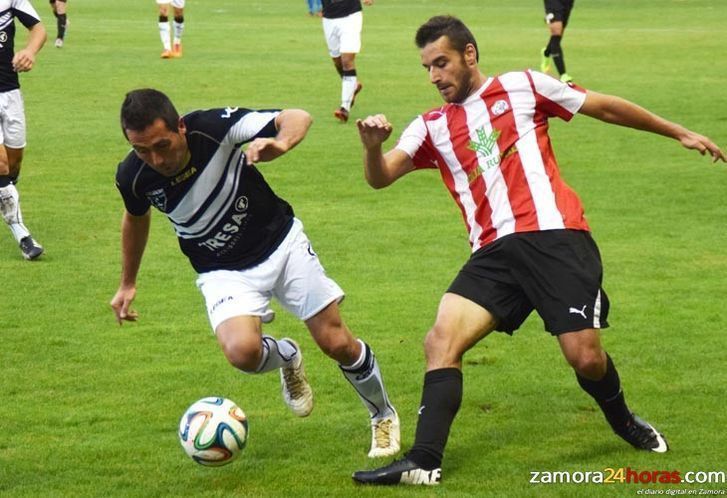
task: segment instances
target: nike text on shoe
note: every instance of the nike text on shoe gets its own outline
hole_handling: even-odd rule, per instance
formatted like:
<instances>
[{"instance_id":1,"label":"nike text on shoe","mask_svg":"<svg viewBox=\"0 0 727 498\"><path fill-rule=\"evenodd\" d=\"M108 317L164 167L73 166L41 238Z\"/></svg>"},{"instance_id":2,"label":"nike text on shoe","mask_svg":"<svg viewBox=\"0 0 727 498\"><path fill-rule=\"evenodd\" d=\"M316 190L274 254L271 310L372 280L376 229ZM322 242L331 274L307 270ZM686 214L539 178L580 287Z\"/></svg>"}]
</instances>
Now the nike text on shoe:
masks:
<instances>
[{"instance_id":1,"label":"nike text on shoe","mask_svg":"<svg viewBox=\"0 0 727 498\"><path fill-rule=\"evenodd\" d=\"M341 107L334 111L334 117L343 123L347 123L349 116L349 111L342 107Z\"/></svg>"},{"instance_id":2,"label":"nike text on shoe","mask_svg":"<svg viewBox=\"0 0 727 498\"><path fill-rule=\"evenodd\" d=\"M357 82L357 84L356 88L352 97L350 106L353 107L355 102L356 97L358 94L362 89L362 84L359 82Z\"/></svg>"},{"instance_id":3,"label":"nike text on shoe","mask_svg":"<svg viewBox=\"0 0 727 498\"><path fill-rule=\"evenodd\" d=\"M398 415L395 411L393 414L387 417L377 418L372 419L371 425L372 433L372 439L371 448L367 457L374 458L392 456L399 452L400 448L400 427Z\"/></svg>"},{"instance_id":4,"label":"nike text on shoe","mask_svg":"<svg viewBox=\"0 0 727 498\"><path fill-rule=\"evenodd\" d=\"M421 469L417 464L406 458L395 461L388 465L371 471L358 471L354 473L352 477L354 481L361 484L384 485L408 484L413 485L438 485L441 479L441 468L437 468L430 470Z\"/></svg>"},{"instance_id":5,"label":"nike text on shoe","mask_svg":"<svg viewBox=\"0 0 727 498\"><path fill-rule=\"evenodd\" d=\"M36 242L31 236L27 236L20 240L19 246L25 259L28 260L34 260L40 256L44 251L43 247Z\"/></svg>"},{"instance_id":6,"label":"nike text on shoe","mask_svg":"<svg viewBox=\"0 0 727 498\"><path fill-rule=\"evenodd\" d=\"M304 417L310 414L313 408L313 395L312 390L308 382L304 371L302 353L297 343L291 339L281 339L291 343L298 350L290 367L284 367L280 369L280 373L283 399L292 412L299 417Z\"/></svg>"},{"instance_id":7,"label":"nike text on shoe","mask_svg":"<svg viewBox=\"0 0 727 498\"><path fill-rule=\"evenodd\" d=\"M668 451L669 447L667 442L663 435L652 426L635 415L632 414L632 419L623 430L615 432L619 436L636 448L659 453L664 453Z\"/></svg>"}]
</instances>

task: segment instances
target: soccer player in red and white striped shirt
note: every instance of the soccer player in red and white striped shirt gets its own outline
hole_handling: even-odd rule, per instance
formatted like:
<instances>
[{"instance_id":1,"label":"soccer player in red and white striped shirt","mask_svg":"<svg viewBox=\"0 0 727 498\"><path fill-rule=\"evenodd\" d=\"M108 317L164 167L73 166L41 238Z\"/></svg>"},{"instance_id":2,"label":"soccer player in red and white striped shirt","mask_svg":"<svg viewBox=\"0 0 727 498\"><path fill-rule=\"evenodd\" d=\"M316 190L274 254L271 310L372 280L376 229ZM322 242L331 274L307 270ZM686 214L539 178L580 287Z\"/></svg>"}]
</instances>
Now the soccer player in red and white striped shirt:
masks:
<instances>
[{"instance_id":1,"label":"soccer player in red and white striped shirt","mask_svg":"<svg viewBox=\"0 0 727 498\"><path fill-rule=\"evenodd\" d=\"M438 15L420 27L415 38L423 65L446 104L417 117L404 132L395 148L383 154L382 147L393 128L382 113L356 122L364 148L365 175L371 187L383 188L415 169L437 168L463 216L473 253L441 300L436 321L424 340L427 366L414 445L404 458L376 470L355 472L354 481L370 484L438 484L441 478L441 462L449 431L462 399L462 358L465 352L494 330L512 334L534 309L542 317L545 329L557 338L563 354L575 372L579 385L595 399L615 433L637 448L662 453L669 448L662 434L628 410L614 363L600 345L600 329L607 327L608 299L602 287L602 267L598 249L590 234L579 196L562 180L548 134L548 118L557 117L568 120L577 112L603 121L660 134L680 141L683 146L710 155L714 161L727 161L723 153L711 140L622 99L585 90L534 71L513 72L490 78L479 72L477 43L468 28L457 18Z\"/></svg>"}]
</instances>

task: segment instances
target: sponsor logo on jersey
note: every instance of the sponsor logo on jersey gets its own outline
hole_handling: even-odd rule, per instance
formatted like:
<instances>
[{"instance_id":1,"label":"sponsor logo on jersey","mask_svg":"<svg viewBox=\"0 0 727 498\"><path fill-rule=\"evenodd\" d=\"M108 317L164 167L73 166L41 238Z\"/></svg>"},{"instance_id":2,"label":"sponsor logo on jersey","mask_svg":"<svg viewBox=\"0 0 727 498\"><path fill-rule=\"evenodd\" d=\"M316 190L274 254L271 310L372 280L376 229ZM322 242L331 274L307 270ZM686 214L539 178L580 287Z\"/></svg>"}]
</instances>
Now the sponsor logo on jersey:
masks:
<instances>
[{"instance_id":1,"label":"sponsor logo on jersey","mask_svg":"<svg viewBox=\"0 0 727 498\"><path fill-rule=\"evenodd\" d=\"M166 210L167 200L166 194L164 189L157 189L146 192L146 196L151 203L158 209L164 212Z\"/></svg>"},{"instance_id":2,"label":"sponsor logo on jersey","mask_svg":"<svg viewBox=\"0 0 727 498\"><path fill-rule=\"evenodd\" d=\"M234 208L240 214L232 214L227 222L222 226L220 230L211 237L203 241L198 243L198 246L206 248L214 252L220 252L227 247L230 242L238 238L243 224L248 216L247 210L250 202L246 196L240 196L235 202Z\"/></svg>"},{"instance_id":3,"label":"sponsor logo on jersey","mask_svg":"<svg viewBox=\"0 0 727 498\"><path fill-rule=\"evenodd\" d=\"M493 128L492 133L488 134L485 129L482 127L476 130L477 136L477 141L471 140L469 144L468 148L482 155L484 160L480 161L480 166L483 171L499 166L500 162L499 154L495 151L495 147L497 140L502 133L498 130Z\"/></svg>"},{"instance_id":4,"label":"sponsor logo on jersey","mask_svg":"<svg viewBox=\"0 0 727 498\"><path fill-rule=\"evenodd\" d=\"M1 45L7 42L7 33L4 31L0 31L0 48L4 47Z\"/></svg>"},{"instance_id":5,"label":"sponsor logo on jersey","mask_svg":"<svg viewBox=\"0 0 727 498\"><path fill-rule=\"evenodd\" d=\"M187 180L196 174L197 168L193 166L187 170L174 178L171 183L171 186L175 186Z\"/></svg>"},{"instance_id":6,"label":"sponsor logo on jersey","mask_svg":"<svg viewBox=\"0 0 727 498\"><path fill-rule=\"evenodd\" d=\"M248 198L245 196L241 196L236 200L235 205L235 209L239 212L246 212L249 204Z\"/></svg>"}]
</instances>

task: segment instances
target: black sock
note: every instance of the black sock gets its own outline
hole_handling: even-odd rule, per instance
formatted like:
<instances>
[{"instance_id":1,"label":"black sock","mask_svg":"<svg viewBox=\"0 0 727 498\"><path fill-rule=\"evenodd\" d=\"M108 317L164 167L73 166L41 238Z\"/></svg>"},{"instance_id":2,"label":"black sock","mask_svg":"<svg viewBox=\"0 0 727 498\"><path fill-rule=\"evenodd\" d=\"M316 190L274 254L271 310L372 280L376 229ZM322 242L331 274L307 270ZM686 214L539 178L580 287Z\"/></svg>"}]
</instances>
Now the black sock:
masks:
<instances>
[{"instance_id":1,"label":"black sock","mask_svg":"<svg viewBox=\"0 0 727 498\"><path fill-rule=\"evenodd\" d=\"M12 183L11 177L8 175L0 175L0 188L6 187Z\"/></svg>"},{"instance_id":2,"label":"black sock","mask_svg":"<svg viewBox=\"0 0 727 498\"><path fill-rule=\"evenodd\" d=\"M164 23L168 22L168 16L164 16L160 15L158 19L158 20L160 23Z\"/></svg>"},{"instance_id":3,"label":"black sock","mask_svg":"<svg viewBox=\"0 0 727 498\"><path fill-rule=\"evenodd\" d=\"M598 403L612 429L618 432L623 429L630 420L632 416L625 402L624 396L620 386L620 381L618 373L609 355L606 353L607 361L607 369L603 378L597 381L589 380L575 373L579 384Z\"/></svg>"},{"instance_id":4,"label":"black sock","mask_svg":"<svg viewBox=\"0 0 727 498\"><path fill-rule=\"evenodd\" d=\"M461 370L454 368L446 368L426 372L425 377L414 444L406 456L418 465L427 470L441 467L441 462L451 426L461 404L463 388L463 382Z\"/></svg>"},{"instance_id":5,"label":"black sock","mask_svg":"<svg viewBox=\"0 0 727 498\"><path fill-rule=\"evenodd\" d=\"M357 74L355 69L351 69L353 70L342 70L341 73L341 77L352 76L356 76Z\"/></svg>"},{"instance_id":6,"label":"black sock","mask_svg":"<svg viewBox=\"0 0 727 498\"><path fill-rule=\"evenodd\" d=\"M66 14L59 14L55 17L57 17L57 38L62 39L64 39L66 28L66 21L67 17Z\"/></svg>"},{"instance_id":7,"label":"black sock","mask_svg":"<svg viewBox=\"0 0 727 498\"><path fill-rule=\"evenodd\" d=\"M554 63L558 71L561 75L566 72L564 59L560 43L562 36L556 35L552 35L547 46L545 55L552 57Z\"/></svg>"},{"instance_id":8,"label":"black sock","mask_svg":"<svg viewBox=\"0 0 727 498\"><path fill-rule=\"evenodd\" d=\"M175 16L174 19L174 21L181 24L182 23L184 23L184 17L182 16Z\"/></svg>"}]
</instances>

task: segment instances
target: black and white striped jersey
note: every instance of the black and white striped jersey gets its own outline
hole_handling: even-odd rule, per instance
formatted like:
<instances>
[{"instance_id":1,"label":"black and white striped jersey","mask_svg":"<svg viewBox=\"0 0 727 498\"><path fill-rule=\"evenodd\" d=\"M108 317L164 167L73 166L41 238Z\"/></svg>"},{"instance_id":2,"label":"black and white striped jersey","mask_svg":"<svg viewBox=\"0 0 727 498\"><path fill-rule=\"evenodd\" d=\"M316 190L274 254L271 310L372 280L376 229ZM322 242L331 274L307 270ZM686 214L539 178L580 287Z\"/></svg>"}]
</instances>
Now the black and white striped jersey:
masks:
<instances>
[{"instance_id":1,"label":"black and white striped jersey","mask_svg":"<svg viewBox=\"0 0 727 498\"><path fill-rule=\"evenodd\" d=\"M192 112L183 117L186 128L186 137L191 156L190 161L180 173L173 177L167 177L158 173L131 151L117 168L116 183L129 213L138 216L145 214L152 205L166 214L176 232L181 250L189 259L195 270L199 273L221 269L236 270L247 268L260 263L276 249L290 229L294 215L292 207L274 193L256 167L248 163L240 146L258 137L274 137L277 133L274 120L280 111L257 111L240 108L227 108Z\"/></svg>"},{"instance_id":2,"label":"black and white striped jersey","mask_svg":"<svg viewBox=\"0 0 727 498\"><path fill-rule=\"evenodd\" d=\"M40 17L34 8L28 0L0 0L0 92L5 92L18 89L19 85L18 73L14 71L12 64L14 53L15 24L14 19L17 18L26 28L30 29L40 21Z\"/></svg>"}]
</instances>

